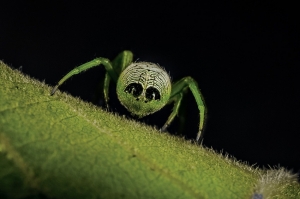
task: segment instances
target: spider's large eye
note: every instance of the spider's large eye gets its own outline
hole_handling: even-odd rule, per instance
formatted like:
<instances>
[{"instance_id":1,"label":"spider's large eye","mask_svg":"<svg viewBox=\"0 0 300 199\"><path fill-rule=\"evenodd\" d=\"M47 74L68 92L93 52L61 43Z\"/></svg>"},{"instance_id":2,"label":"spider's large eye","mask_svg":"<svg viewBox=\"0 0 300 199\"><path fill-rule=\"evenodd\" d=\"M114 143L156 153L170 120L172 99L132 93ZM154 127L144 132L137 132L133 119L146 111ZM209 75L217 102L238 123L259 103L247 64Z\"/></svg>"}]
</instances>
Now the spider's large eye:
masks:
<instances>
[{"instance_id":1,"label":"spider's large eye","mask_svg":"<svg viewBox=\"0 0 300 199\"><path fill-rule=\"evenodd\" d=\"M140 96L143 90L143 88L141 84L136 83L132 83L130 84L126 87L124 91L130 93L135 97L136 97Z\"/></svg>"},{"instance_id":2,"label":"spider's large eye","mask_svg":"<svg viewBox=\"0 0 300 199\"><path fill-rule=\"evenodd\" d=\"M161 96L160 97L160 93L156 88L152 87L150 87L146 89L146 93L145 94L146 98L150 101L151 100L160 100Z\"/></svg>"}]
</instances>

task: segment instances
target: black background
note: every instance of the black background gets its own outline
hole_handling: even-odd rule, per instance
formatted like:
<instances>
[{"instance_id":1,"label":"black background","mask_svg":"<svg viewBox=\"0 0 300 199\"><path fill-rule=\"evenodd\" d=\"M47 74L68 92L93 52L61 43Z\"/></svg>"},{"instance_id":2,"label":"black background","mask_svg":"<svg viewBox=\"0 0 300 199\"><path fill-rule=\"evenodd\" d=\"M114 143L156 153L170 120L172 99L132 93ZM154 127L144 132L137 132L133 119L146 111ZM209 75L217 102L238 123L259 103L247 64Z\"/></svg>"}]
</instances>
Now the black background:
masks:
<instances>
[{"instance_id":1,"label":"black background","mask_svg":"<svg viewBox=\"0 0 300 199\"><path fill-rule=\"evenodd\" d=\"M296 172L300 172L299 117L299 52L299 18L296 11L296 5L283 5L270 2L259 3L243 1L228 2L205 1L192 4L187 2L159 3L153 1L134 3L124 2L120 3L104 1L86 2L78 3L74 1L23 1L1 5L0 20L0 59L15 68L19 69L33 77L53 86L64 75L74 67L99 56L112 59L121 51L127 49L132 51L136 59L158 63L170 73L174 81L186 76L192 76L198 83L205 98L208 109L208 118L203 143L206 146L226 152L240 160L263 167L274 166L283 166ZM59 88L86 101L92 101L98 84L102 79L105 71L101 66L74 77ZM189 104L187 116L187 139L195 137L199 119L196 104L190 93L185 101ZM160 127L166 120L171 107L165 109L141 120L146 123ZM111 111L130 116L120 105L111 89ZM170 128L171 133L175 132L177 121Z\"/></svg>"}]
</instances>

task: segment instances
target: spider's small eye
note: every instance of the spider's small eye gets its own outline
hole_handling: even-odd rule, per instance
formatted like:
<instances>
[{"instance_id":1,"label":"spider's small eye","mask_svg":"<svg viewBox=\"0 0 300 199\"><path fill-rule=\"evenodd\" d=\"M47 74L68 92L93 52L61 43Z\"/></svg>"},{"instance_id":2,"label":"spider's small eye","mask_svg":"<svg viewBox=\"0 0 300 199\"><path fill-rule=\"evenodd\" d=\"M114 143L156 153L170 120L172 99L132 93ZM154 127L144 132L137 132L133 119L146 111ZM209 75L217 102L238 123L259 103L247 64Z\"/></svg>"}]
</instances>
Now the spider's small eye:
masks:
<instances>
[{"instance_id":1,"label":"spider's small eye","mask_svg":"<svg viewBox=\"0 0 300 199\"><path fill-rule=\"evenodd\" d=\"M157 89L153 87L150 87L146 89L146 91L145 95L148 100L160 100L160 93Z\"/></svg>"},{"instance_id":2,"label":"spider's small eye","mask_svg":"<svg viewBox=\"0 0 300 199\"><path fill-rule=\"evenodd\" d=\"M126 87L124 91L130 93L135 97L136 97L140 96L143 90L143 88L141 84L136 83L132 83L130 84Z\"/></svg>"}]
</instances>

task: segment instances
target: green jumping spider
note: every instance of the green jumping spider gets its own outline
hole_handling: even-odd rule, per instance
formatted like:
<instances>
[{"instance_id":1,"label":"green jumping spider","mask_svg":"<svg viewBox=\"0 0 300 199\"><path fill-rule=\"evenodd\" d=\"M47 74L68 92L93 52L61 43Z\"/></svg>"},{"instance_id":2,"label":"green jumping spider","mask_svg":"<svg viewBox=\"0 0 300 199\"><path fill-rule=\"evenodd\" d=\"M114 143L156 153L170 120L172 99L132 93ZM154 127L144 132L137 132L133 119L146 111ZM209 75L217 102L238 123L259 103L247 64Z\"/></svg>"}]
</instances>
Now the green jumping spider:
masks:
<instances>
[{"instance_id":1,"label":"green jumping spider","mask_svg":"<svg viewBox=\"0 0 300 199\"><path fill-rule=\"evenodd\" d=\"M162 68L154 63L146 62L132 62L133 58L133 55L131 51L123 51L111 62L110 60L100 57L79 66L75 68L65 75L52 90L51 95L53 95L61 84L71 77L93 67L103 64L106 70L103 89L105 102L108 104L109 97L108 96L110 79L117 83L117 95L122 105L127 108L128 111L140 118L153 113L161 109L167 104L174 103L174 106L171 114L161 130L165 131L178 113L182 99L188 88L190 89L196 101L200 114L199 130L196 139L197 142L200 138L203 129L205 118L205 114L206 110L203 97L199 89L196 81L190 77L185 77L178 81L172 84L168 73Z\"/></svg>"}]
</instances>

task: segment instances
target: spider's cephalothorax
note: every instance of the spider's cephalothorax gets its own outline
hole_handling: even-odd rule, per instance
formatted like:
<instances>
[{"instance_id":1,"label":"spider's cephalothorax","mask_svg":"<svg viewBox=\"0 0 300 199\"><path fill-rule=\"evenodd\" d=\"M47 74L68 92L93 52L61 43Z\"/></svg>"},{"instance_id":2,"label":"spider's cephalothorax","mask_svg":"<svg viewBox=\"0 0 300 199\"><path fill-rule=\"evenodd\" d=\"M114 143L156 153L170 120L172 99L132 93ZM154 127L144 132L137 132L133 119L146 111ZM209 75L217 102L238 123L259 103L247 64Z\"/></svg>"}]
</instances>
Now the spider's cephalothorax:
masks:
<instances>
[{"instance_id":1,"label":"spider's cephalothorax","mask_svg":"<svg viewBox=\"0 0 300 199\"><path fill-rule=\"evenodd\" d=\"M170 96L171 90L171 82L169 76L165 70L159 66L153 63L145 62L136 62L130 64L120 75L117 84L117 94L120 101L122 105L126 107L131 113L139 117L142 117L153 113L161 109L168 101Z\"/></svg>"},{"instance_id":2,"label":"spider's cephalothorax","mask_svg":"<svg viewBox=\"0 0 300 199\"><path fill-rule=\"evenodd\" d=\"M188 89L191 91L196 101L199 111L200 118L199 129L196 140L199 141L205 120L205 115L206 109L203 97L199 89L196 81L190 77L185 77L171 85L170 77L164 69L154 63L146 62L132 62L133 56L132 52L128 51L123 51L112 61L102 57L97 58L89 62L83 64L75 68L65 75L52 90L51 94L52 96L61 84L74 75L78 74L95 66L104 65L106 72L103 87L104 100L105 100L107 106L109 97L108 96L110 80L112 80L117 83L117 95L122 105L126 107L128 111L137 116L142 117L153 113L159 110L167 104L174 103L173 109L169 117L161 129L163 132L169 126L174 119L176 115L180 114L180 106L184 95Z\"/></svg>"}]
</instances>

